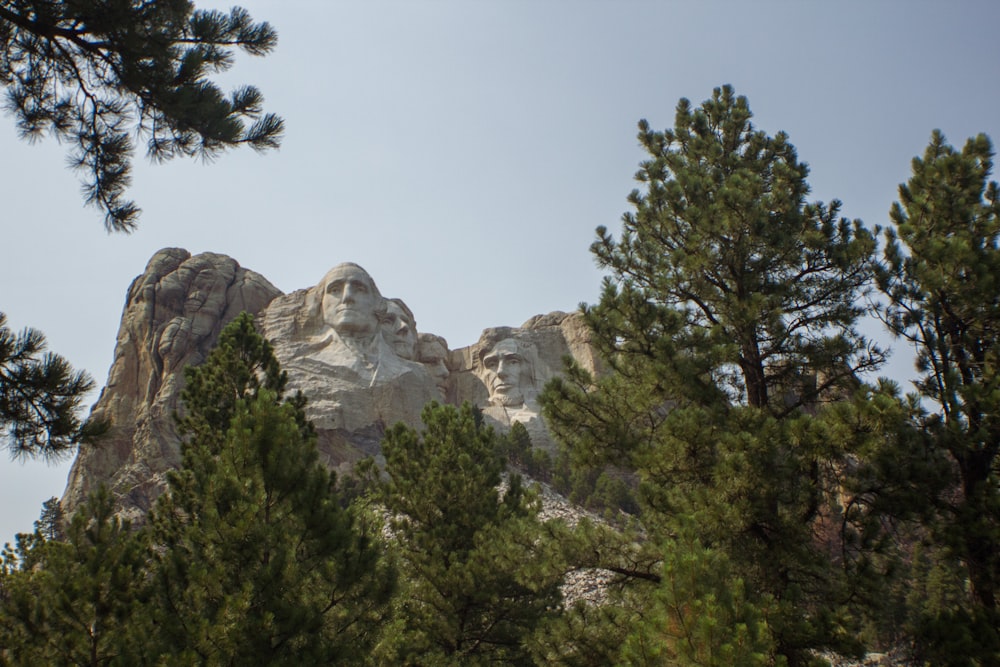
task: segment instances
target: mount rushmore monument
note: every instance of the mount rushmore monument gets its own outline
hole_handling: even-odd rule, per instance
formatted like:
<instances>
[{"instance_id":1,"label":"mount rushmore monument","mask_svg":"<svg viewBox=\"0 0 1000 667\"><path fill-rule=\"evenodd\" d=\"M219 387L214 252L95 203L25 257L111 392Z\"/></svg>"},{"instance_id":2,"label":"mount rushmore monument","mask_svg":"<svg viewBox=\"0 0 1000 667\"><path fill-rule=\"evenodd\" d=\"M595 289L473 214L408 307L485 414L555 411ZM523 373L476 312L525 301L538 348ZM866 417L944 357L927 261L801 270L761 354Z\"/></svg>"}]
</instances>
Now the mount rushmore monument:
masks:
<instances>
[{"instance_id":1,"label":"mount rushmore monument","mask_svg":"<svg viewBox=\"0 0 1000 667\"><path fill-rule=\"evenodd\" d=\"M428 401L476 404L493 427L506 431L514 421L524 423L536 447L554 447L538 410L537 395L546 382L561 371L566 354L594 373L599 365L580 316L558 312L536 316L518 327L502 326L485 329L476 344L451 350L443 337L417 330L416 318L403 299L382 295L373 277L355 263L340 263L328 271L316 285L284 294L263 277L224 255L209 253L193 255L183 249L158 251L129 287L107 383L92 411L94 416L109 419L113 426L100 444L81 448L71 470L62 505L72 511L101 483L108 484L125 513L143 513L166 487L166 472L180 464L180 440L173 415L179 410L184 366L204 362L222 328L244 310L253 314L259 331L270 341L289 379L288 392L302 391L308 399L307 414L316 427L321 458L330 468L344 470L363 457L380 455L380 441L387 428L399 420L420 429L420 412Z\"/></svg>"}]
</instances>

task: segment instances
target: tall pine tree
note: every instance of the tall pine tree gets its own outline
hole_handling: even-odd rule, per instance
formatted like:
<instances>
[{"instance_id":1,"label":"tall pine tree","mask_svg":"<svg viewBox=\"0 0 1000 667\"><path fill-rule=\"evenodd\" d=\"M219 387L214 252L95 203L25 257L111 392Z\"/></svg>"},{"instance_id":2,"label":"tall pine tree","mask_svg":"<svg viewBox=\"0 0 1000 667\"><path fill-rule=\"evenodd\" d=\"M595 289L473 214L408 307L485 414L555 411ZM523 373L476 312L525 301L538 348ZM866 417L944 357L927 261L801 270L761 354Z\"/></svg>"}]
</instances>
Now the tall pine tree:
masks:
<instances>
[{"instance_id":1,"label":"tall pine tree","mask_svg":"<svg viewBox=\"0 0 1000 667\"><path fill-rule=\"evenodd\" d=\"M382 443L388 477L380 496L389 514L391 531L400 562L400 590L395 606L396 618L387 631L377 656L385 664L483 665L488 664L532 664L528 643L537 624L556 610L560 574L548 567L543 552L545 545L537 518L538 507L522 487L519 476L509 476L505 490L500 490L504 466L496 433L480 424L481 419L467 403L460 408L430 404L422 411L423 433L399 423L390 430Z\"/></svg>"},{"instance_id":2,"label":"tall pine tree","mask_svg":"<svg viewBox=\"0 0 1000 667\"><path fill-rule=\"evenodd\" d=\"M625 215L618 239L601 227L591 252L608 272L599 303L583 312L612 373L596 380L576 367L547 388L542 401L551 427L578 464L623 464L639 473L643 520L653 544L695 531L688 555L718 555L746 585L751 597L724 614L747 617L746 605L756 605L778 654L792 665L805 664L813 648L858 649L850 623L848 576L835 528L841 516L838 475L846 468L853 439L815 415L827 403L848 397L858 386L856 373L879 366L884 355L855 330L872 282L875 238L860 222L839 217L840 203L809 202L808 170L783 132L771 137L753 126L748 102L725 85L698 108L681 99L673 128L659 132L640 121L638 138L649 154L635 177L644 187L628 197L635 210ZM667 573L689 570L682 543L661 551ZM636 586L673 585L669 577L652 576L635 576Z\"/></svg>"},{"instance_id":3,"label":"tall pine tree","mask_svg":"<svg viewBox=\"0 0 1000 667\"><path fill-rule=\"evenodd\" d=\"M961 564L970 586L967 603L955 608L940 607L928 620L932 642L967 633L979 648L978 665L1000 662L1000 599L1000 482L997 469L1000 451L1000 213L1000 194L997 183L989 180L993 164L993 146L984 134L968 140L960 152L949 145L942 134L935 130L923 157L913 159L911 180L899 187L899 198L890 211L893 227L886 231L885 260L879 283L889 300L883 318L892 332L914 345L919 376L917 388L929 411L921 425L932 439L934 447L951 460L952 484L939 498L942 514L933 534ZM939 651L937 661L954 659L954 650Z\"/></svg>"},{"instance_id":4,"label":"tall pine tree","mask_svg":"<svg viewBox=\"0 0 1000 667\"><path fill-rule=\"evenodd\" d=\"M153 574L148 617L151 621L143 659L168 664L326 664L360 662L372 645L394 580L381 559L378 535L364 529L350 509L341 508L333 476L318 460L314 433L303 413L303 397L281 400L285 381L268 342L255 331L251 316L245 313L223 330L217 347L202 366L187 369L182 426L188 437L182 446L183 466L169 477L169 490L151 511Z\"/></svg>"}]
</instances>

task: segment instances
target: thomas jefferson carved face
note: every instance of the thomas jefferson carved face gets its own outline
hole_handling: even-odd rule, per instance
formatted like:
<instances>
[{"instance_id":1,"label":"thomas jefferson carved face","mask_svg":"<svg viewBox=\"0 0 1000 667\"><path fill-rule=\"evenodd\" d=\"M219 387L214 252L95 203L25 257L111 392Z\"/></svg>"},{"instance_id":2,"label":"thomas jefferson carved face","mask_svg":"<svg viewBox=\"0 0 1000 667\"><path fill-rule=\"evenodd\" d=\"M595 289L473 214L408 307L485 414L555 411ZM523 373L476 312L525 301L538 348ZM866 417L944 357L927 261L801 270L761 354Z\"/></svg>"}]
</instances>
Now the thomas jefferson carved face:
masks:
<instances>
[{"instance_id":1,"label":"thomas jefferson carved face","mask_svg":"<svg viewBox=\"0 0 1000 667\"><path fill-rule=\"evenodd\" d=\"M403 307L393 299L388 299L386 306L386 313L381 322L383 336L401 358L409 360L415 359L416 355L417 334L415 324L411 315L407 314Z\"/></svg>"},{"instance_id":2,"label":"thomas jefferson carved face","mask_svg":"<svg viewBox=\"0 0 1000 667\"><path fill-rule=\"evenodd\" d=\"M324 321L340 334L352 337L374 334L378 325L376 313L381 297L371 277L359 266L347 263L339 265L330 271L323 280L322 308Z\"/></svg>"},{"instance_id":3,"label":"thomas jefferson carved face","mask_svg":"<svg viewBox=\"0 0 1000 667\"><path fill-rule=\"evenodd\" d=\"M492 404L510 407L522 406L525 401L525 391L530 388L532 370L530 364L521 352L517 341L509 338L499 342L490 352L482 357L484 372L484 380L490 392L490 400Z\"/></svg>"}]
</instances>

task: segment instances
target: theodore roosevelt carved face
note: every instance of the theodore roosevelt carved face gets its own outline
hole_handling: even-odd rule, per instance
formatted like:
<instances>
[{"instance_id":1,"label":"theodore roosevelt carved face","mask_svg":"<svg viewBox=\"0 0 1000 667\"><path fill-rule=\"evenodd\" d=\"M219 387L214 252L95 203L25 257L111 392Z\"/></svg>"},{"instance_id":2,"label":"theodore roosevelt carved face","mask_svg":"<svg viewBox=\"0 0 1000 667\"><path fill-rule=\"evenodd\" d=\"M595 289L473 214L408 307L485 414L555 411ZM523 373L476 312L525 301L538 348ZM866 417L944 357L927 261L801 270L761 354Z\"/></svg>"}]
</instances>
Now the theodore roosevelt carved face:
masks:
<instances>
[{"instance_id":1,"label":"theodore roosevelt carved face","mask_svg":"<svg viewBox=\"0 0 1000 667\"><path fill-rule=\"evenodd\" d=\"M482 356L483 378L490 393L490 403L507 407L518 407L525 403L525 393L532 387L532 369L530 363L522 352L516 339L508 338L499 342L487 353Z\"/></svg>"},{"instance_id":2,"label":"theodore roosevelt carved face","mask_svg":"<svg viewBox=\"0 0 1000 667\"><path fill-rule=\"evenodd\" d=\"M448 354L447 345L443 338L429 334L420 334L417 350L419 362L425 365L443 398L447 396L447 382L450 372L446 362Z\"/></svg>"},{"instance_id":3,"label":"theodore roosevelt carved face","mask_svg":"<svg viewBox=\"0 0 1000 667\"><path fill-rule=\"evenodd\" d=\"M325 277L323 282L322 307L324 321L340 335L354 338L368 336L376 332L378 326L377 309L382 298L372 279L364 269L355 264L346 263L334 267Z\"/></svg>"}]
</instances>

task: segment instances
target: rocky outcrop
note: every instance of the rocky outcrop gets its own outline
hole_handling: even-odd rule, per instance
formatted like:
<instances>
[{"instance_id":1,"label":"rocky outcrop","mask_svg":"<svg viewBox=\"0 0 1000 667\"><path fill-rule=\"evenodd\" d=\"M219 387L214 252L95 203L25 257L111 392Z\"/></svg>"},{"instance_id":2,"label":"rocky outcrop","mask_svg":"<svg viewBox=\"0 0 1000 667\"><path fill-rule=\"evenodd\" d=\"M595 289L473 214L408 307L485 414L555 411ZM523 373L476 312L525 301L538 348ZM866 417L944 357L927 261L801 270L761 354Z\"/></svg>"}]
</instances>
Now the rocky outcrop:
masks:
<instances>
[{"instance_id":1,"label":"rocky outcrop","mask_svg":"<svg viewBox=\"0 0 1000 667\"><path fill-rule=\"evenodd\" d=\"M419 428L422 408L431 400L458 404L467 401L480 407L493 425L504 431L514 422L524 423L536 446L554 448L538 409L537 397L544 384L561 371L564 357L571 356L593 373L600 369L580 315L557 312L532 318L520 327L489 327L474 345L451 351L442 337L417 331L413 313L402 299L384 297L364 268L348 263L335 266L314 286L283 294L259 274L243 268L231 257L210 253L193 256L183 249L166 249L158 252L128 290L113 365L93 415L110 419L112 430L100 445L82 448L72 469L63 502L65 510L73 511L100 482L109 485L123 510L139 519L165 487L165 473L180 462L180 440L175 426L185 366L203 362L224 326L244 310L252 313L289 378L289 392L301 390L308 398L307 413L317 430L321 457L330 468L348 468L362 456L380 456L380 442L388 426L400 421Z\"/></svg>"},{"instance_id":2,"label":"rocky outcrop","mask_svg":"<svg viewBox=\"0 0 1000 667\"><path fill-rule=\"evenodd\" d=\"M127 293L113 361L106 384L93 410L94 416L110 419L112 429L99 445L81 448L72 468L62 503L69 511L76 507L101 483L108 485L125 511L139 515L165 487L164 473L179 463L179 442L172 414L178 409L183 380L182 370L186 365L201 363L215 343L221 329L242 311L258 312L281 292L262 276L239 265L233 258L211 253L194 256L182 249L163 249L151 258L144 273L133 281Z\"/></svg>"}]
</instances>

